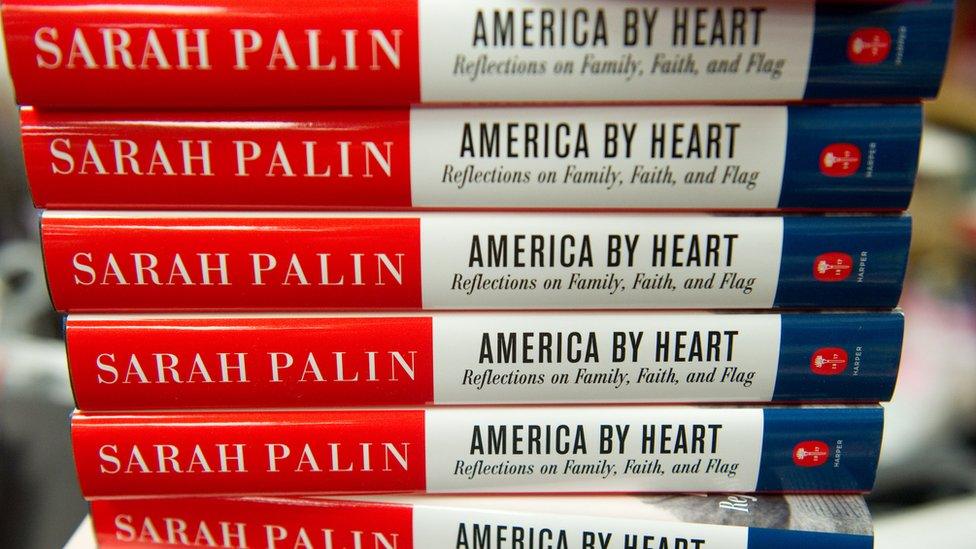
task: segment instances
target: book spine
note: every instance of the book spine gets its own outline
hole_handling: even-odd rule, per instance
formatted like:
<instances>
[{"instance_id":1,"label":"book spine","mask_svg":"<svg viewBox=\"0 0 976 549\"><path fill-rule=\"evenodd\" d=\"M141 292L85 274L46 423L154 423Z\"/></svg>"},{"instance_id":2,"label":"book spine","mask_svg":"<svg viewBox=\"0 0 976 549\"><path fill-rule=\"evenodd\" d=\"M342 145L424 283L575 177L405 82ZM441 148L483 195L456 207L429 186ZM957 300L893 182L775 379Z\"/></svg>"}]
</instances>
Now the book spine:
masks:
<instances>
[{"instance_id":1,"label":"book spine","mask_svg":"<svg viewBox=\"0 0 976 549\"><path fill-rule=\"evenodd\" d=\"M913 2L764 2L747 6L726 0L691 6L682 1L624 2L561 0L540 7L517 0L458 2L447 0L365 0L352 5L323 0L315 3L216 0L177 3L109 1L90 11L91 0L12 0L3 4L3 18L11 70L19 103L50 107L120 108L390 106L416 103L670 101L708 100L775 101L807 99L901 99L933 96L938 88L945 61L953 9L952 0Z\"/></svg>"},{"instance_id":2,"label":"book spine","mask_svg":"<svg viewBox=\"0 0 976 549\"><path fill-rule=\"evenodd\" d=\"M396 504L342 500L282 498L177 498L153 499L98 500L90 503L93 525L99 547L134 547L146 545L245 547L386 547L398 549L456 547L487 547L486 539L497 542L490 547L569 547L615 549L642 547L749 549L775 549L785 542L799 549L818 549L825 546L847 549L871 549L873 536L836 533L767 529L677 521L505 510Z\"/></svg>"},{"instance_id":3,"label":"book spine","mask_svg":"<svg viewBox=\"0 0 976 549\"><path fill-rule=\"evenodd\" d=\"M73 416L71 434L82 493L89 498L175 495L324 494L381 492L502 493L787 492L863 492L873 485L882 429L881 408L717 408L613 406L607 407L549 407L542 415L539 408L443 408L403 410L212 412Z\"/></svg>"},{"instance_id":4,"label":"book spine","mask_svg":"<svg viewBox=\"0 0 976 549\"><path fill-rule=\"evenodd\" d=\"M216 316L94 317L69 315L66 324L67 353L77 408L88 411L125 411L205 408L296 408L446 404L710 402L884 401L891 397L897 372L904 323L901 313L703 315L666 313L503 314L477 313L412 316Z\"/></svg>"},{"instance_id":5,"label":"book spine","mask_svg":"<svg viewBox=\"0 0 976 549\"><path fill-rule=\"evenodd\" d=\"M47 208L220 209L569 208L774 210L779 209L903 210L908 205L916 172L922 113L918 105L860 107L638 107L352 110L261 113L104 113L22 110L21 119L26 167L36 205Z\"/></svg>"},{"instance_id":6,"label":"book spine","mask_svg":"<svg viewBox=\"0 0 976 549\"><path fill-rule=\"evenodd\" d=\"M47 211L41 229L49 286L55 308L65 311L291 310L542 309L733 308L805 307L892 308L900 295L910 237L910 220L905 216L835 217L741 217L699 216L492 214L350 215L95 213Z\"/></svg>"}]
</instances>

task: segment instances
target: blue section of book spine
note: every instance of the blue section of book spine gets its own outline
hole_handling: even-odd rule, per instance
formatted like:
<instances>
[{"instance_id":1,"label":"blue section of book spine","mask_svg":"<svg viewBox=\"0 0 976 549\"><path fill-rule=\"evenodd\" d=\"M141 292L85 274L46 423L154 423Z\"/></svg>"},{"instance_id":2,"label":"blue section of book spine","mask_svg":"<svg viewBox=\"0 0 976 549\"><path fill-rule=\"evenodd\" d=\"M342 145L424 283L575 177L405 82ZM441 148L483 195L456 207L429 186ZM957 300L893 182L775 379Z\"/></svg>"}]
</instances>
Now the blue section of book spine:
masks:
<instances>
[{"instance_id":1,"label":"blue section of book spine","mask_svg":"<svg viewBox=\"0 0 976 549\"><path fill-rule=\"evenodd\" d=\"M817 2L810 69L804 99L864 98L904 98L933 97L937 94L945 67L954 9L953 0L928 0L908 2ZM882 51L887 52L880 61L854 63L851 51L857 32L869 29L884 29L886 37Z\"/></svg>"},{"instance_id":2,"label":"blue section of book spine","mask_svg":"<svg viewBox=\"0 0 976 549\"><path fill-rule=\"evenodd\" d=\"M871 549L873 545L873 536L836 533L749 528L747 549L781 549L785 548L796 549Z\"/></svg>"},{"instance_id":3,"label":"blue section of book spine","mask_svg":"<svg viewBox=\"0 0 976 549\"><path fill-rule=\"evenodd\" d=\"M856 408L764 408L764 427L761 459L756 489L760 491L781 492L862 492L870 490L874 483L880 449L883 425L883 410L879 407Z\"/></svg>"},{"instance_id":4,"label":"blue section of book spine","mask_svg":"<svg viewBox=\"0 0 976 549\"><path fill-rule=\"evenodd\" d=\"M774 302L774 307L790 307L891 308L896 306L901 293L911 237L911 219L907 216L864 216L860 217L785 217L784 222L779 281ZM837 267L818 274L818 265L826 264Z\"/></svg>"},{"instance_id":5,"label":"blue section of book spine","mask_svg":"<svg viewBox=\"0 0 976 549\"><path fill-rule=\"evenodd\" d=\"M780 353L773 401L830 400L875 402L889 400L894 390L900 360L904 325L903 315L899 312L886 313L839 313L804 315L783 315L781 320ZM822 367L814 363L817 358L833 361ZM836 356L833 350L839 350L842 358Z\"/></svg>"},{"instance_id":6,"label":"blue section of book spine","mask_svg":"<svg viewBox=\"0 0 976 549\"><path fill-rule=\"evenodd\" d=\"M906 209L909 203L917 170L922 121L922 113L919 105L864 107L841 106L823 107L789 107L788 112L788 132L783 186L779 203L779 208L847 208ZM853 144L860 152L860 165L856 172L842 177L828 175L820 168L825 148L835 144Z\"/></svg>"}]
</instances>

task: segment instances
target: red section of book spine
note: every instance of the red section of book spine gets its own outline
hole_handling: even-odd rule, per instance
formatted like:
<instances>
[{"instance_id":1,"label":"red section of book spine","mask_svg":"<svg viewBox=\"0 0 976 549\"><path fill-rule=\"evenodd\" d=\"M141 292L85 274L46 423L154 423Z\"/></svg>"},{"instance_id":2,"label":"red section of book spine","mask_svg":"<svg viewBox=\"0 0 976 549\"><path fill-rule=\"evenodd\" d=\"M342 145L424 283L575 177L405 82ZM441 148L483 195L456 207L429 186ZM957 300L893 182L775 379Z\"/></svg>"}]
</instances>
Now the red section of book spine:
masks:
<instances>
[{"instance_id":1,"label":"red section of book spine","mask_svg":"<svg viewBox=\"0 0 976 549\"><path fill-rule=\"evenodd\" d=\"M145 415L90 416L77 412L72 419L72 435L75 460L82 492L88 498L143 495L173 495L199 493L244 495L266 493L289 494L379 492L419 492L426 488L424 415L422 410L362 410L352 411L215 413L211 412ZM151 429L143 428L158 423Z\"/></svg>"},{"instance_id":2,"label":"red section of book spine","mask_svg":"<svg viewBox=\"0 0 976 549\"><path fill-rule=\"evenodd\" d=\"M412 508L395 504L318 499L296 500L271 498L251 499L181 499L166 499L99 500L91 503L91 513L96 539L100 547L156 547L163 545L194 547L290 547L353 548L394 547L401 549L413 549Z\"/></svg>"},{"instance_id":3,"label":"red section of book spine","mask_svg":"<svg viewBox=\"0 0 976 549\"><path fill-rule=\"evenodd\" d=\"M121 310L292 309L417 309L421 307L420 223L418 218L293 218L278 216L272 220L244 216L227 219L200 217L190 218L60 217L44 217L41 228L48 281L54 305L60 310L95 311L110 308Z\"/></svg>"},{"instance_id":4,"label":"red section of book spine","mask_svg":"<svg viewBox=\"0 0 976 549\"><path fill-rule=\"evenodd\" d=\"M67 320L67 351L76 403L81 410L122 410L231 407L252 408L284 408L325 406L422 405L433 401L432 322L430 317L303 318L300 322L285 318L172 319L164 326L153 320Z\"/></svg>"},{"instance_id":5,"label":"red section of book spine","mask_svg":"<svg viewBox=\"0 0 976 549\"><path fill-rule=\"evenodd\" d=\"M143 209L230 208L255 208L280 209L303 207L356 208L407 208L411 206L410 175L409 112L405 110L282 112L272 117L243 113L224 113L216 123L212 114L189 112L115 115L108 113L38 111L27 107L21 111L25 164L35 203L41 208L92 207L108 204L133 205Z\"/></svg>"},{"instance_id":6,"label":"red section of book spine","mask_svg":"<svg viewBox=\"0 0 976 549\"><path fill-rule=\"evenodd\" d=\"M204 2L125 2L107 0L94 10L89 0L12 0L3 4L3 19L10 69L20 103L114 109L150 104L178 107L217 105L228 107L307 106L323 104L322 95L333 105L405 105L419 100L418 5L410 1L361 0L356 2L318 1L313 11L303 0L261 0L257 1L211 0Z\"/></svg>"}]
</instances>

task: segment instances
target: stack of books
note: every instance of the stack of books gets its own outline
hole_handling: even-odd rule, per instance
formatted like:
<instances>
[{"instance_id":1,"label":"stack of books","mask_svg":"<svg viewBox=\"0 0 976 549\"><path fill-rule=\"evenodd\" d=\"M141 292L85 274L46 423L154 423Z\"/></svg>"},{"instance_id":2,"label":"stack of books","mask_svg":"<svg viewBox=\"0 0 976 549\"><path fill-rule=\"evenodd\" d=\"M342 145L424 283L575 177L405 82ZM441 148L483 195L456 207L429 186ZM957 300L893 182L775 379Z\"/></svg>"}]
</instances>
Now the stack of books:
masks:
<instances>
[{"instance_id":1,"label":"stack of books","mask_svg":"<svg viewBox=\"0 0 976 549\"><path fill-rule=\"evenodd\" d=\"M66 313L67 352L78 410L71 420L77 472L101 545L365 548L546 548L871 547L870 520L860 494L873 486L882 432L882 409L896 382L903 325L898 303L910 241L909 201L917 165L923 99L939 89L952 15L952 2L709 1L431 0L306 1L10 0L2 6L11 70L22 111L24 150L33 197L41 209L43 249L53 305Z\"/></svg>"}]
</instances>

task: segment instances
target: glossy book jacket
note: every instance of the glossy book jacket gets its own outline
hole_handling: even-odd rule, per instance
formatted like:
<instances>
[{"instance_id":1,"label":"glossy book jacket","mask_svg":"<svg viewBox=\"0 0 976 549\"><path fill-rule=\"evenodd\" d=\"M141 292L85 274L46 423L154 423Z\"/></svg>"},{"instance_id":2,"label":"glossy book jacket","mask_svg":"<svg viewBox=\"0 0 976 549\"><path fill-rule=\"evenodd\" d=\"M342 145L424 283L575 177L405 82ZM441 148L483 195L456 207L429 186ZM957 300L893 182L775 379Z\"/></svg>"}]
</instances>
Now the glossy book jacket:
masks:
<instances>
[{"instance_id":1,"label":"glossy book jacket","mask_svg":"<svg viewBox=\"0 0 976 549\"><path fill-rule=\"evenodd\" d=\"M869 512L862 497L835 495L708 495L678 494L666 496L467 496L367 496L343 498L290 498L280 497L97 500L90 503L94 528L99 546L124 548L161 545L178 546L263 547L431 549L438 548L556 549L561 548L608 549L781 549L786 542L794 549L871 549L872 532Z\"/></svg>"},{"instance_id":2,"label":"glossy book jacket","mask_svg":"<svg viewBox=\"0 0 976 549\"><path fill-rule=\"evenodd\" d=\"M120 411L190 409L245 409L480 404L710 402L877 402L889 399L894 388L902 342L903 318L900 312L710 314L613 312L519 313L184 315L68 315L66 325L68 361L77 408L87 411Z\"/></svg>"},{"instance_id":3,"label":"glossy book jacket","mask_svg":"<svg viewBox=\"0 0 976 549\"><path fill-rule=\"evenodd\" d=\"M447 213L402 214L89 212L48 211L42 216L41 235L48 281L55 309L72 312L103 311L524 309L829 308L892 308L900 297L911 231L907 216L765 216Z\"/></svg>"},{"instance_id":4,"label":"glossy book jacket","mask_svg":"<svg viewBox=\"0 0 976 549\"><path fill-rule=\"evenodd\" d=\"M400 106L417 103L610 102L680 101L901 100L934 96L942 79L953 14L953 1L881 2L770 1L746 4L728 0L693 3L671 0L644 2L561 0L541 6L522 0L461 1L451 0L367 0L352 4L335 0L159 1L13 0L3 3L3 24L18 103L57 108L277 108L337 106Z\"/></svg>"},{"instance_id":5,"label":"glossy book jacket","mask_svg":"<svg viewBox=\"0 0 976 549\"><path fill-rule=\"evenodd\" d=\"M704 407L633 406L513 407L437 407L422 409L383 409L280 411L218 411L103 414L76 412L72 419L73 450L82 493L89 498L178 495L257 495L416 492L439 493L546 493L755 492L865 492L873 486L882 434L881 407Z\"/></svg>"},{"instance_id":6,"label":"glossy book jacket","mask_svg":"<svg viewBox=\"0 0 976 549\"><path fill-rule=\"evenodd\" d=\"M69 112L23 108L21 118L26 167L34 202L40 208L331 210L457 209L858 210L903 210L909 203L916 174L921 133L921 108L917 105L881 106L661 106L474 108L245 112Z\"/></svg>"}]
</instances>

